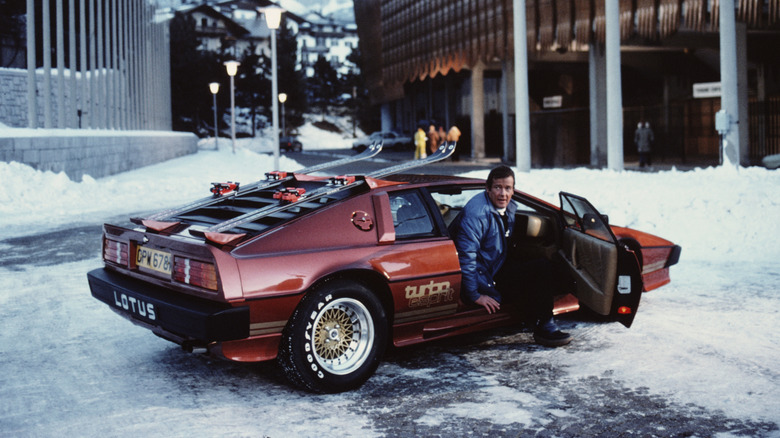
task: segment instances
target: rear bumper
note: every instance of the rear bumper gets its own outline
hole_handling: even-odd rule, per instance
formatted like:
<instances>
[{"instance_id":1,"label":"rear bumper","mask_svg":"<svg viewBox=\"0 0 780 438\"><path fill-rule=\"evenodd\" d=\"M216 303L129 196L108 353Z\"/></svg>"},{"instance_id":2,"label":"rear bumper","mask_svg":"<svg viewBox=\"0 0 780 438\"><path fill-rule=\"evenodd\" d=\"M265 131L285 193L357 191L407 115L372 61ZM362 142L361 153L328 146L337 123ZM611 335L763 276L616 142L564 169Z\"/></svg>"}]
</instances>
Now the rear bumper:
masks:
<instances>
[{"instance_id":1,"label":"rear bumper","mask_svg":"<svg viewBox=\"0 0 780 438\"><path fill-rule=\"evenodd\" d=\"M92 295L109 306L113 310L129 319L134 323L151 329L162 336L180 343L192 341L211 342L243 339L249 337L249 307L233 307L225 303L218 303L179 294L164 288L122 275L104 268L91 270L87 275Z\"/></svg>"}]
</instances>

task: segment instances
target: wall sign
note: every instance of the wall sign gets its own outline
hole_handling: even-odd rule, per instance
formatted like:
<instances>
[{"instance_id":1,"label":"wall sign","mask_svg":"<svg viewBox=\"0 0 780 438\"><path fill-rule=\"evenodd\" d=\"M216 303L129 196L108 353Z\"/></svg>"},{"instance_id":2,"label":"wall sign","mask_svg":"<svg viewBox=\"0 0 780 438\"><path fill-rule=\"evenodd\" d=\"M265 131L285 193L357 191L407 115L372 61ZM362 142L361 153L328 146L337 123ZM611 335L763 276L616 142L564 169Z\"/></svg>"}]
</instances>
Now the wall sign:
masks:
<instances>
[{"instance_id":1,"label":"wall sign","mask_svg":"<svg viewBox=\"0 0 780 438\"><path fill-rule=\"evenodd\" d=\"M708 83L697 83L693 84L693 98L706 98L721 97L721 82L710 82Z\"/></svg>"}]
</instances>

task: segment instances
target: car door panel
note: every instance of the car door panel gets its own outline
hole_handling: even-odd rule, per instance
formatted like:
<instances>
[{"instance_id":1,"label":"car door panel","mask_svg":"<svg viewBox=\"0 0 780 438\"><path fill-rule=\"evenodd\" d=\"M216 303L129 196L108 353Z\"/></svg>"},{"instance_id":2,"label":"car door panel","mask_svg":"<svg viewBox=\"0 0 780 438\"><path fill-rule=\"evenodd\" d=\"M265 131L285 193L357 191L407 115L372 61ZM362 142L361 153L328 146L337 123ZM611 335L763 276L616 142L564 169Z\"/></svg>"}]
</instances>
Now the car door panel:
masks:
<instances>
[{"instance_id":1,"label":"car door panel","mask_svg":"<svg viewBox=\"0 0 780 438\"><path fill-rule=\"evenodd\" d=\"M425 192L415 189L392 191L383 196L383 207L389 210L382 215L394 229L394 239L388 251L399 257L385 257L380 265L372 260L372 265L386 278L395 298L395 323L407 323L434 317L454 314L457 310L460 285L460 267L454 243L440 227L441 219L434 216L438 211L430 208Z\"/></svg>"},{"instance_id":2,"label":"car door panel","mask_svg":"<svg viewBox=\"0 0 780 438\"><path fill-rule=\"evenodd\" d=\"M607 217L601 214L584 198L561 192L561 211L563 221L566 225L563 231L560 251L563 259L576 284L575 293L580 302L598 314L612 316L625 325L630 326L639 304L642 286L641 274L636 257L632 252L618 243L608 223Z\"/></svg>"},{"instance_id":3,"label":"car door panel","mask_svg":"<svg viewBox=\"0 0 780 438\"><path fill-rule=\"evenodd\" d=\"M576 293L579 299L595 312L606 316L610 313L617 277L617 247L613 244L572 229L565 229L563 235L563 258L567 264L570 272L576 282Z\"/></svg>"}]
</instances>

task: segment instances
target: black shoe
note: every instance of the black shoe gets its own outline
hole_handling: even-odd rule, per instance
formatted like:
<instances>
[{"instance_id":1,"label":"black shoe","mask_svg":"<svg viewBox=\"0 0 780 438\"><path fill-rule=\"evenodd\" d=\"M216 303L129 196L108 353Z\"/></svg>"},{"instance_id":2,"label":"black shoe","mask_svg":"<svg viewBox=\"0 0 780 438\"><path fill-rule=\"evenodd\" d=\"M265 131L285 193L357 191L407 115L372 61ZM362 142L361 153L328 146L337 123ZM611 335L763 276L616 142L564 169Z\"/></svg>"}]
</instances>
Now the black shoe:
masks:
<instances>
[{"instance_id":1,"label":"black shoe","mask_svg":"<svg viewBox=\"0 0 780 438\"><path fill-rule=\"evenodd\" d=\"M540 322L536 327L533 334L535 342L541 345L551 347L556 347L566 345L572 341L573 337L569 334L561 331L552 317L549 320Z\"/></svg>"}]
</instances>

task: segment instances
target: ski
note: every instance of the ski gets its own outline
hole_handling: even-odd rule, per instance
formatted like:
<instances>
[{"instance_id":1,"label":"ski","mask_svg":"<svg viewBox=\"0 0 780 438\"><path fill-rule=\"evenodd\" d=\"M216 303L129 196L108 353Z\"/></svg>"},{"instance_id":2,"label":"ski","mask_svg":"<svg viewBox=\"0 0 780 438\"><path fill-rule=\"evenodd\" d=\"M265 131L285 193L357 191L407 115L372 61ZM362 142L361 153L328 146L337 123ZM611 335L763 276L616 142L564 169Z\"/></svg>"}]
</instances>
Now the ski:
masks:
<instances>
[{"instance_id":1,"label":"ski","mask_svg":"<svg viewBox=\"0 0 780 438\"><path fill-rule=\"evenodd\" d=\"M236 183L212 183L212 196L194 201L182 206L158 212L144 218L131 218L132 222L139 224L144 220L161 221L192 210L209 206L230 197L235 197L279 185L292 179L294 174L307 174L364 160L376 156L382 149L382 143L375 143L370 145L359 154L308 167L292 172L273 171L266 174L266 179L244 186L240 186Z\"/></svg>"},{"instance_id":2,"label":"ski","mask_svg":"<svg viewBox=\"0 0 780 438\"><path fill-rule=\"evenodd\" d=\"M253 222L261 217L279 212L295 206L296 202L316 200L342 190L365 183L365 179L359 179L354 176L341 176L331 178L330 182L325 186L307 193L295 188L283 188L273 197L288 202L269 206L244 214L202 230L191 230L191 234L204 235L208 233L221 233L246 223ZM426 165L449 157L455 151L456 142L443 143L436 152L423 159L410 161L402 163L375 171L365 176L373 178L379 178Z\"/></svg>"},{"instance_id":3,"label":"ski","mask_svg":"<svg viewBox=\"0 0 780 438\"><path fill-rule=\"evenodd\" d=\"M375 171L366 175L373 178L381 178L388 175L395 174L415 168L424 166L431 163L443 160L451 156L455 150L456 144L455 142L444 142L434 153L422 159L409 161Z\"/></svg>"}]
</instances>

